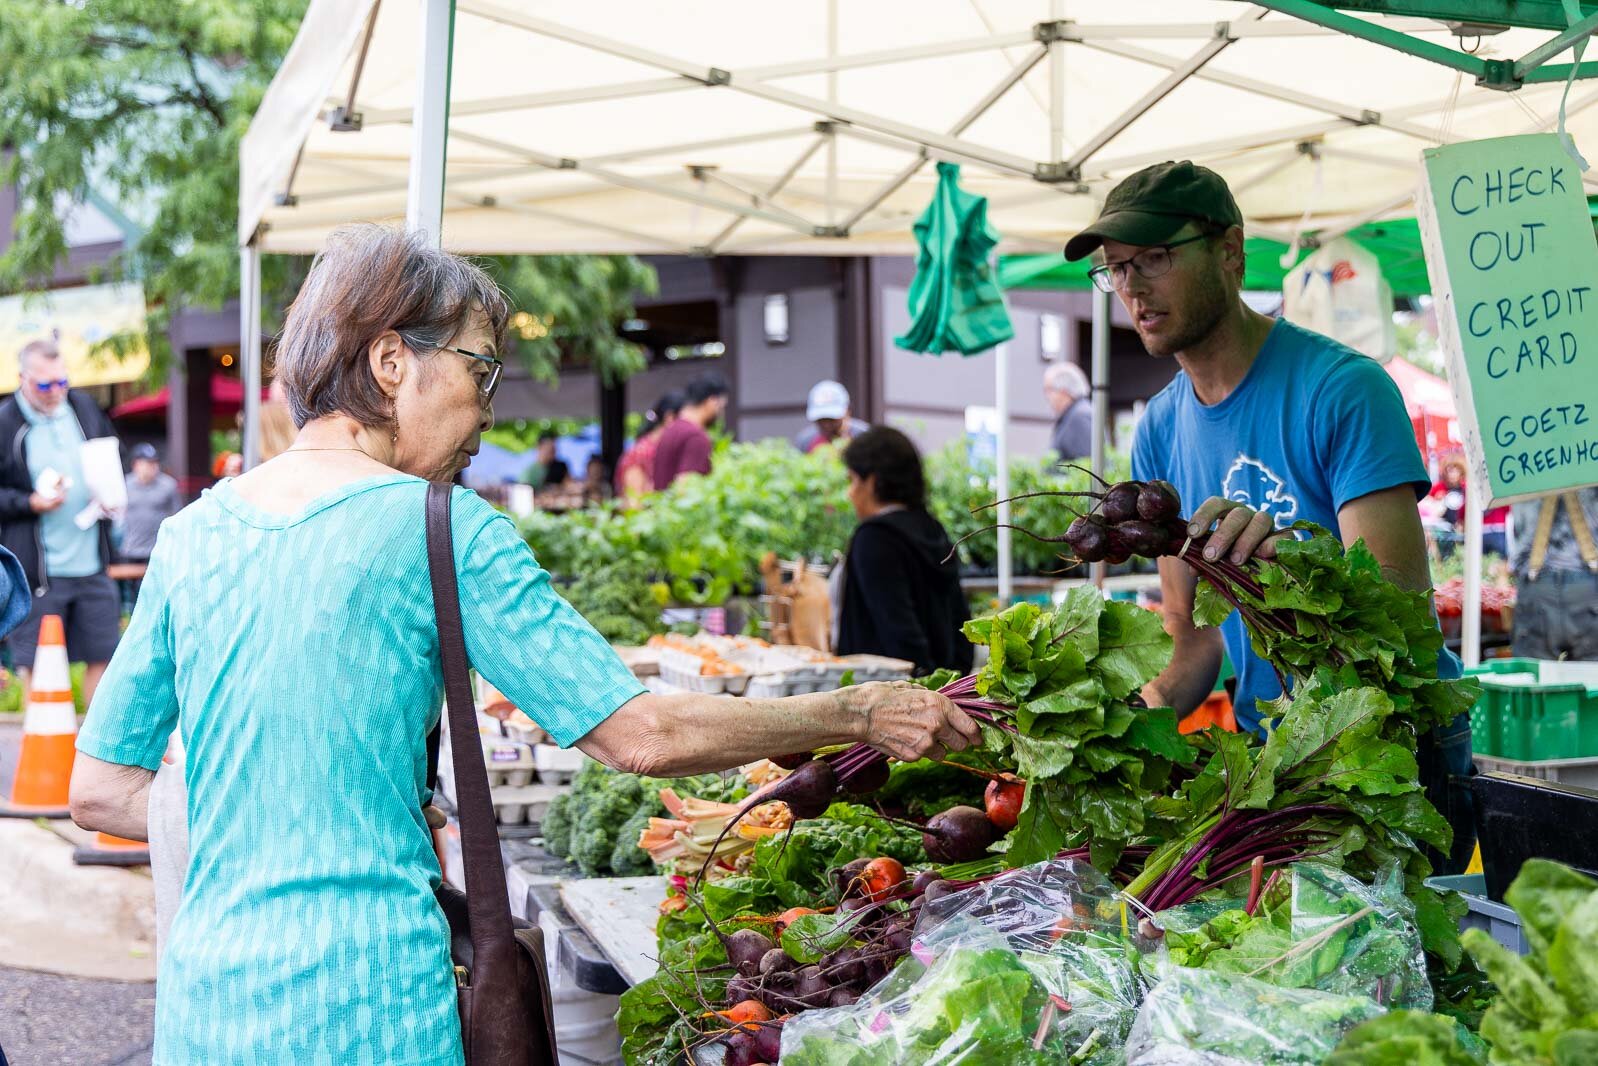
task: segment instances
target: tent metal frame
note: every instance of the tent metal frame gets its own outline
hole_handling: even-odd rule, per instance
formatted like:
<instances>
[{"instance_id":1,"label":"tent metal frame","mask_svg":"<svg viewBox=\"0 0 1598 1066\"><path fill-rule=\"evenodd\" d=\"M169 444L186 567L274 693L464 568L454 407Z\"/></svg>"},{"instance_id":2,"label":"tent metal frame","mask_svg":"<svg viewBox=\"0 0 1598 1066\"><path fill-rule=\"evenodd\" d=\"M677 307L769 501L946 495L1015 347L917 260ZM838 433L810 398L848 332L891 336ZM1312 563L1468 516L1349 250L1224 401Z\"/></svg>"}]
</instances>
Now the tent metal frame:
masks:
<instances>
[{"instance_id":1,"label":"tent metal frame","mask_svg":"<svg viewBox=\"0 0 1598 1066\"><path fill-rule=\"evenodd\" d=\"M1531 82L1563 79L1571 66L1547 61L1598 30L1598 13L1588 16L1514 62L1483 59L1421 37L1449 31L1426 17L1376 24L1311 0L1254 0L1229 22L1149 25L1086 25L1057 17L1063 4L1030 30L733 70L688 61L607 36L582 31L487 0L457 0L456 11L661 70L670 77L450 103L449 114L456 120L511 110L592 102L670 91L712 88L755 96L820 118L815 128L829 154L824 222L814 222L775 201L815 152L808 145L795 165L765 190L728 190L726 176L710 172L710 183L734 194L729 198L661 179L615 171L618 164L804 135L807 127L790 127L609 153L585 159L553 155L483 137L454 126L448 134L519 162L580 172L596 182L655 194L729 214L729 223L703 244L679 250L692 255L740 250L729 242L744 221L757 218L804 236L847 239L931 160L944 159L1085 193L1086 183L1166 157L1210 158L1271 143L1306 141L1352 126L1377 126L1435 145L1440 133L1407 118L1440 106L1430 102L1382 112L1207 67L1211 59L1242 38L1347 34L1475 75L1480 84L1509 91ZM946 133L838 103L834 84L826 100L771 84L775 80L1028 45L1035 46ZM1190 77L1328 114L1329 120L1107 159L1099 153ZM1075 150L1063 157L1065 44L1075 44L1168 70L1169 74ZM965 131L1046 59L1050 81L1048 158L1035 161L966 139ZM852 206L838 203L835 138L840 134L909 153L912 160ZM1126 43L1136 39L1201 39L1202 45L1186 61ZM302 202L326 202L395 190L385 182L303 193ZM409 123L412 110L370 110L356 116L358 124ZM349 120L359 80L359 63L349 93L323 115L331 124ZM455 184L483 182L518 172L512 166L457 177ZM530 199L492 199L483 205L514 211L532 206ZM1578 77L1598 76L1598 63L1582 64ZM374 6L361 47L364 53L377 12ZM1466 13L1482 16L1483 4L1466 4ZM675 243L656 238L649 242L670 249ZM1272 11L1293 17L1267 20Z\"/></svg>"}]
</instances>

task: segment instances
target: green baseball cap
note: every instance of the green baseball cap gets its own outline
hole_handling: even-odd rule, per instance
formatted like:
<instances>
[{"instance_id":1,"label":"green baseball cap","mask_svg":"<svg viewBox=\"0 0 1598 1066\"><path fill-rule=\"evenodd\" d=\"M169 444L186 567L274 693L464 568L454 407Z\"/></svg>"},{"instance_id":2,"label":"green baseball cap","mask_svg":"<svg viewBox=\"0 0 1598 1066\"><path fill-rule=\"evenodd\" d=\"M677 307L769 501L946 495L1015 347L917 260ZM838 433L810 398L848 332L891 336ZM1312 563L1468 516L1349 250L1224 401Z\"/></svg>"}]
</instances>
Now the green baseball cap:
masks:
<instances>
[{"instance_id":1,"label":"green baseball cap","mask_svg":"<svg viewBox=\"0 0 1598 1066\"><path fill-rule=\"evenodd\" d=\"M1070 239L1063 250L1065 259L1072 262L1086 257L1107 239L1138 246L1150 246L1165 243L1189 222L1196 221L1227 227L1243 225L1243 217L1223 178L1216 172L1188 161L1159 163L1132 174L1110 190L1097 221Z\"/></svg>"}]
</instances>

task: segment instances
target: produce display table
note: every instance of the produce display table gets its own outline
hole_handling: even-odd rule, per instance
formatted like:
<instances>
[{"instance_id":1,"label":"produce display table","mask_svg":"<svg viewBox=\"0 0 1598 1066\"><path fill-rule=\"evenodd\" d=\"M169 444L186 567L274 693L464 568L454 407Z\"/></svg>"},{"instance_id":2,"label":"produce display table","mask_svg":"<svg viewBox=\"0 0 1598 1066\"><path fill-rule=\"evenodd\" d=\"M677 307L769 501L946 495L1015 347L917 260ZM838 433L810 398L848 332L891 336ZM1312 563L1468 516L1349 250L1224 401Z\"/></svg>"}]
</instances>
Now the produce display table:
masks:
<instances>
[{"instance_id":1,"label":"produce display table","mask_svg":"<svg viewBox=\"0 0 1598 1066\"><path fill-rule=\"evenodd\" d=\"M658 950L655 928L659 905L665 897L665 886L662 876L602 878L566 881L559 886L560 898L569 914L611 963L629 987L654 975L659 967L654 955Z\"/></svg>"},{"instance_id":2,"label":"produce display table","mask_svg":"<svg viewBox=\"0 0 1598 1066\"><path fill-rule=\"evenodd\" d=\"M661 877L579 879L529 872L526 862L508 871L513 912L544 929L549 959L571 976L577 986L587 992L613 996L654 975L657 969L654 925L665 890Z\"/></svg>"}]
</instances>

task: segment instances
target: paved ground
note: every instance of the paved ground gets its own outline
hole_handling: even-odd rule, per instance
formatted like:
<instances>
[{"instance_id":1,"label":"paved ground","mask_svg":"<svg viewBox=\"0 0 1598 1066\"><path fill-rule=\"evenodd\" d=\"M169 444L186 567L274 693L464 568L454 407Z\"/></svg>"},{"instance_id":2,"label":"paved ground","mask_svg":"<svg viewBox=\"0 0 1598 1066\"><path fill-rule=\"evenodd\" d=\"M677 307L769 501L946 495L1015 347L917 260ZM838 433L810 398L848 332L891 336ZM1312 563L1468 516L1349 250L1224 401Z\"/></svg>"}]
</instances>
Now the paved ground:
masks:
<instances>
[{"instance_id":1,"label":"paved ground","mask_svg":"<svg viewBox=\"0 0 1598 1066\"><path fill-rule=\"evenodd\" d=\"M0 1045L11 1066L148 1066L153 1035L154 983L80 979L0 967Z\"/></svg>"},{"instance_id":2,"label":"paved ground","mask_svg":"<svg viewBox=\"0 0 1598 1066\"><path fill-rule=\"evenodd\" d=\"M153 1033L154 983L147 981L121 981L71 977L0 965L0 1045L10 1066L148 1066ZM0 720L0 796L9 795L20 736L20 722ZM18 960L0 958L0 964Z\"/></svg>"}]
</instances>

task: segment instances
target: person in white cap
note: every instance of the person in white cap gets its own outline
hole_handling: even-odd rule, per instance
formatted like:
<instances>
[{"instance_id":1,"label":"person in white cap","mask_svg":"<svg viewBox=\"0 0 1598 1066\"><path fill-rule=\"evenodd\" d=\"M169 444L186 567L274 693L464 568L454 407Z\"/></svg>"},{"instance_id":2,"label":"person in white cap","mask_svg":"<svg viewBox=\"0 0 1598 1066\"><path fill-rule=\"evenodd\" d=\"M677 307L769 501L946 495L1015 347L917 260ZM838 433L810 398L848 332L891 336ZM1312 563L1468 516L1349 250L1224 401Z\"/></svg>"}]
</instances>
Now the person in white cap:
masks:
<instances>
[{"instance_id":1,"label":"person in white cap","mask_svg":"<svg viewBox=\"0 0 1598 1066\"><path fill-rule=\"evenodd\" d=\"M823 380L814 385L808 395L806 417L811 424L797 434L792 442L797 449L807 454L824 445L849 440L870 428L868 423L850 416L850 394L841 383L831 380Z\"/></svg>"}]
</instances>

